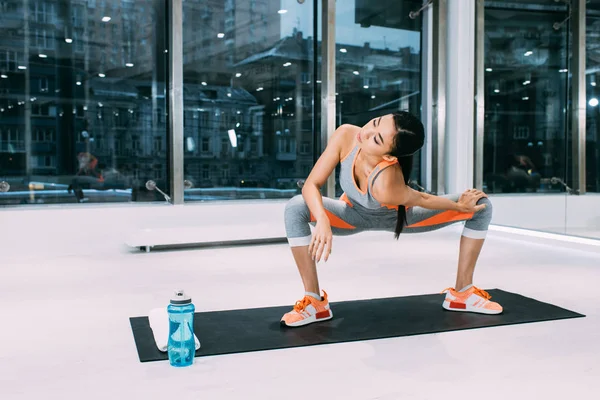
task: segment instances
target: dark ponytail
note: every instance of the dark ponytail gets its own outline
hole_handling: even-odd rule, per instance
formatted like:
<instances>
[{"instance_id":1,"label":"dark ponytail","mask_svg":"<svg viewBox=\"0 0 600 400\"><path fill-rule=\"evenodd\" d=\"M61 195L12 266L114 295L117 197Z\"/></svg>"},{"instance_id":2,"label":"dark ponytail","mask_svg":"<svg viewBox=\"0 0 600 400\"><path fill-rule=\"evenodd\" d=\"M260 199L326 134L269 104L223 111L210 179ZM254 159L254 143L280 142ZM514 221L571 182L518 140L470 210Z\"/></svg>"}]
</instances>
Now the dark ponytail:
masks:
<instances>
[{"instance_id":1,"label":"dark ponytail","mask_svg":"<svg viewBox=\"0 0 600 400\"><path fill-rule=\"evenodd\" d=\"M419 119L407 112L395 112L393 116L397 133L395 137L393 148L389 154L396 157L402 171L405 185L408 187L413 165L413 157L416 152L420 150L424 143L425 134L423 125ZM404 205L399 205L395 233L395 238L397 240L406 222L406 209Z\"/></svg>"},{"instance_id":2,"label":"dark ponytail","mask_svg":"<svg viewBox=\"0 0 600 400\"><path fill-rule=\"evenodd\" d=\"M413 155L408 156L398 157L398 162L402 171L404 179L405 184L408 186L413 164ZM398 208L397 221L395 229L395 239L398 239L401 232L402 232L403 228L406 223L406 209L404 205L399 205Z\"/></svg>"}]
</instances>

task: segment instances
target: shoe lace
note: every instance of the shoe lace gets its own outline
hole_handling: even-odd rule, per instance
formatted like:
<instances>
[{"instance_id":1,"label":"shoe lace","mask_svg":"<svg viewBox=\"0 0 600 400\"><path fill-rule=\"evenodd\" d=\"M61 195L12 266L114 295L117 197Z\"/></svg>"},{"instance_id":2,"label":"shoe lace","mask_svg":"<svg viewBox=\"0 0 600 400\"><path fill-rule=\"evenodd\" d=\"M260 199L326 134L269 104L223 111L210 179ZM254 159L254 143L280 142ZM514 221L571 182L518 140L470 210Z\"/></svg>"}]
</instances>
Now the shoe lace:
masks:
<instances>
[{"instance_id":1,"label":"shoe lace","mask_svg":"<svg viewBox=\"0 0 600 400\"><path fill-rule=\"evenodd\" d=\"M299 313L305 310L306 307L311 304L311 302L307 295L302 300L296 301L293 310Z\"/></svg>"},{"instance_id":2,"label":"shoe lace","mask_svg":"<svg viewBox=\"0 0 600 400\"><path fill-rule=\"evenodd\" d=\"M486 299L487 300L491 299L491 295L487 292L483 290L476 287L474 287L474 293L475 293L480 296Z\"/></svg>"},{"instance_id":3,"label":"shoe lace","mask_svg":"<svg viewBox=\"0 0 600 400\"><path fill-rule=\"evenodd\" d=\"M474 293L486 299L487 300L491 299L491 295L487 292L474 286L473 285ZM451 287L445 289L440 293L445 293L451 290L454 291L455 291L455 289Z\"/></svg>"}]
</instances>

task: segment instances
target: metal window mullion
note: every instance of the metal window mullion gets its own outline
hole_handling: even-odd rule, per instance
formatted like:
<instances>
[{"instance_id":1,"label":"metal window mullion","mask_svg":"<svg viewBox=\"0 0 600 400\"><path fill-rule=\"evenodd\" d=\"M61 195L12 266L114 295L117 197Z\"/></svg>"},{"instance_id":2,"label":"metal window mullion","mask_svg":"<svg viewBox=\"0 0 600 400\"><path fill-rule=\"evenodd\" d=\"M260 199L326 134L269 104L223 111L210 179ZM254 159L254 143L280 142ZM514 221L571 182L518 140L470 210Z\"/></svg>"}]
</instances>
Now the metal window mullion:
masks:
<instances>
[{"instance_id":1,"label":"metal window mullion","mask_svg":"<svg viewBox=\"0 0 600 400\"><path fill-rule=\"evenodd\" d=\"M318 108L317 98L318 96L318 89L317 82L319 57L318 52L318 21L319 5L317 0L313 0L313 5L313 52L312 54L313 58L311 74L313 79L310 79L312 86L312 126L313 148L313 164L316 164L318 158L319 148L319 144L318 140L319 136L317 133L319 125L317 118Z\"/></svg>"},{"instance_id":2,"label":"metal window mullion","mask_svg":"<svg viewBox=\"0 0 600 400\"><path fill-rule=\"evenodd\" d=\"M420 185L427 190L431 190L431 153L432 131L432 121L430 105L432 102L432 92L431 88L432 84L432 43L433 19L431 6L423 11L422 23L421 46L421 109L422 111L421 116L426 132L426 137L425 144L421 152L421 164Z\"/></svg>"},{"instance_id":3,"label":"metal window mullion","mask_svg":"<svg viewBox=\"0 0 600 400\"><path fill-rule=\"evenodd\" d=\"M573 51L571 71L572 81L571 89L572 103L571 115L572 147L572 188L574 193L581 194L586 194L586 76L586 0L576 0L572 2L572 25Z\"/></svg>"},{"instance_id":4,"label":"metal window mullion","mask_svg":"<svg viewBox=\"0 0 600 400\"><path fill-rule=\"evenodd\" d=\"M26 68L24 72L25 78L25 84L24 125L25 175L27 179L31 179L33 165L32 138L32 134L31 113L32 109L31 98L31 72L30 53L31 45L30 41L31 37L30 17L30 5L29 0L23 1L24 30L23 43L24 47L23 51L24 57L23 63L20 64L17 55L15 60L18 65L24 65ZM19 136L17 133L17 143L19 140Z\"/></svg>"},{"instance_id":5,"label":"metal window mullion","mask_svg":"<svg viewBox=\"0 0 600 400\"><path fill-rule=\"evenodd\" d=\"M168 3L168 29L169 35L168 62L169 78L168 76L169 94L169 150L170 154L169 161L169 177L170 195L172 204L183 204L184 198L184 179L183 175L184 161L184 131L183 124L184 112L183 89L183 51L182 4L183 0L170 0Z\"/></svg>"},{"instance_id":6,"label":"metal window mullion","mask_svg":"<svg viewBox=\"0 0 600 400\"><path fill-rule=\"evenodd\" d=\"M433 193L440 194L445 193L444 165L446 112L446 68L447 0L438 0L433 2L432 67L432 147L431 170L431 189Z\"/></svg>"},{"instance_id":7,"label":"metal window mullion","mask_svg":"<svg viewBox=\"0 0 600 400\"><path fill-rule=\"evenodd\" d=\"M475 131L474 150L474 178L473 187L477 188L481 190L483 187L483 178L484 138L485 106L485 74L484 70L485 50L485 40L484 36L485 32L485 7L484 0L477 0L475 14L476 18L475 35L475 90L474 115L475 119L474 124Z\"/></svg>"},{"instance_id":8,"label":"metal window mullion","mask_svg":"<svg viewBox=\"0 0 600 400\"><path fill-rule=\"evenodd\" d=\"M336 128L336 78L335 25L335 15L336 5L335 0L322 0L322 14L321 71L321 152L324 151L328 143ZM323 191L323 195L332 198L335 196L335 172L332 172Z\"/></svg>"}]
</instances>

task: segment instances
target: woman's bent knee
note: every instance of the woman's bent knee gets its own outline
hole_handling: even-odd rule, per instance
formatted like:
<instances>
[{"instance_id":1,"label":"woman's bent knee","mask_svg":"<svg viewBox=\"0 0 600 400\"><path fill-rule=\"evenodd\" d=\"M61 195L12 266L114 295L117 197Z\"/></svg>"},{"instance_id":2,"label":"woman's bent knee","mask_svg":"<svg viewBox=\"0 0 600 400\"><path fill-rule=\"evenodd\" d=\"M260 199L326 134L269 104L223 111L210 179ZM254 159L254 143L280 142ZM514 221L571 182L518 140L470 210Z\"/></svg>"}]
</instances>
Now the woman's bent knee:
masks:
<instances>
[{"instance_id":1,"label":"woman's bent knee","mask_svg":"<svg viewBox=\"0 0 600 400\"><path fill-rule=\"evenodd\" d=\"M491 201L487 198L478 199L477 205L485 204L485 208L476 212L470 220L466 221L463 231L463 236L475 239L485 239L492 218L493 210Z\"/></svg>"},{"instance_id":2,"label":"woman's bent knee","mask_svg":"<svg viewBox=\"0 0 600 400\"><path fill-rule=\"evenodd\" d=\"M477 205L485 204L485 208L479 212L484 215L488 216L490 220L491 220L493 213L493 208L491 200L488 198L480 198L482 199L478 200Z\"/></svg>"},{"instance_id":3,"label":"woman's bent knee","mask_svg":"<svg viewBox=\"0 0 600 400\"><path fill-rule=\"evenodd\" d=\"M308 207L302 195L297 195L293 197L286 203L284 212L286 217L291 216L298 214L304 214L308 211Z\"/></svg>"},{"instance_id":4,"label":"woman's bent knee","mask_svg":"<svg viewBox=\"0 0 600 400\"><path fill-rule=\"evenodd\" d=\"M288 238L300 238L310 236L311 232L309 227L310 219L310 212L308 207L302 196L303 195L296 195L286 203L284 214L284 218L286 234Z\"/></svg>"}]
</instances>

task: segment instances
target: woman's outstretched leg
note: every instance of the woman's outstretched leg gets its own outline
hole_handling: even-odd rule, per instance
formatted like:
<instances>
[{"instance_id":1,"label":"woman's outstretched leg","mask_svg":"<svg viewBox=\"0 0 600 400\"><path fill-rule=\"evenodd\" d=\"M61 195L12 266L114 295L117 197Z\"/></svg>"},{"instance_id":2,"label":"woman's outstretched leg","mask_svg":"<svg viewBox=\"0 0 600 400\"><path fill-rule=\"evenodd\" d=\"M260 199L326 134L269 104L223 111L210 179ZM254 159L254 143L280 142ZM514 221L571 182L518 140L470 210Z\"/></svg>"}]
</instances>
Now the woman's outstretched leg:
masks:
<instances>
[{"instance_id":1,"label":"woman's outstretched leg","mask_svg":"<svg viewBox=\"0 0 600 400\"><path fill-rule=\"evenodd\" d=\"M483 210L476 212L473 217L466 221L461 238L460 244L456 283L455 288L451 288L447 289L447 293L443 305L445 309L453 311L467 311L488 314L499 314L504 310L498 303L490 301L491 297L488 293L480 289L473 285L473 276L477 261L481 252L493 213L491 201L487 198L481 198L477 204L485 204L486 206Z\"/></svg>"},{"instance_id":2,"label":"woman's outstretched leg","mask_svg":"<svg viewBox=\"0 0 600 400\"><path fill-rule=\"evenodd\" d=\"M416 233L436 230L459 221L466 221L461 236L455 288L446 289L447 294L443 307L449 310L458 311L467 311L490 314L497 314L502 312L502 307L497 303L489 301L490 297L488 293L474 286L473 279L475 268L482 249L493 214L492 203L488 198L481 198L476 204L486 204L484 209L474 213L463 213L452 211L429 210L417 207L412 208L407 211L407 225L404 231L408 233ZM455 201L459 200L459 195L442 196L447 197Z\"/></svg>"},{"instance_id":3,"label":"woman's outstretched leg","mask_svg":"<svg viewBox=\"0 0 600 400\"><path fill-rule=\"evenodd\" d=\"M486 238L493 214L492 202L487 198L482 198L476 203L485 205L484 209L473 214L465 223L461 237L459 250L459 254L455 290L463 290L473 284L473 277L475 268Z\"/></svg>"}]
</instances>

